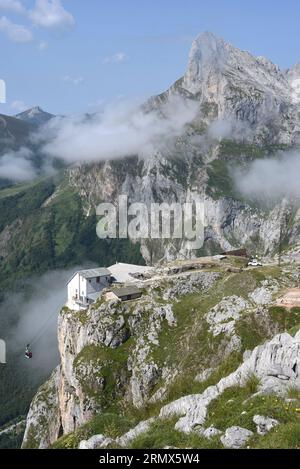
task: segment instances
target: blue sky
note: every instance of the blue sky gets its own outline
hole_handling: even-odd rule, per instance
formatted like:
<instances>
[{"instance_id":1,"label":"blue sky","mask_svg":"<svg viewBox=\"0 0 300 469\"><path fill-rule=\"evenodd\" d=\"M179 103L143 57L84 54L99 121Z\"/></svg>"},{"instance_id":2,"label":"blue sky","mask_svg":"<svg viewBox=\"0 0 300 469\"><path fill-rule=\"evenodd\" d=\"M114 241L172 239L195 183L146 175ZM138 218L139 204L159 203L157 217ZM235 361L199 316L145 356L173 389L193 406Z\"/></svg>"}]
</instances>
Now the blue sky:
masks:
<instances>
[{"instance_id":1,"label":"blue sky","mask_svg":"<svg viewBox=\"0 0 300 469\"><path fill-rule=\"evenodd\" d=\"M0 104L0 113L15 114L24 108L39 105L44 109L56 114L67 114L93 111L105 103L122 98L129 100L142 100L167 88L185 72L192 38L202 31L209 30L240 48L248 50L255 55L265 55L284 69L300 61L300 3L296 0L274 1L194 0L0 0L0 77L6 81L7 91L7 104Z\"/></svg>"}]
</instances>

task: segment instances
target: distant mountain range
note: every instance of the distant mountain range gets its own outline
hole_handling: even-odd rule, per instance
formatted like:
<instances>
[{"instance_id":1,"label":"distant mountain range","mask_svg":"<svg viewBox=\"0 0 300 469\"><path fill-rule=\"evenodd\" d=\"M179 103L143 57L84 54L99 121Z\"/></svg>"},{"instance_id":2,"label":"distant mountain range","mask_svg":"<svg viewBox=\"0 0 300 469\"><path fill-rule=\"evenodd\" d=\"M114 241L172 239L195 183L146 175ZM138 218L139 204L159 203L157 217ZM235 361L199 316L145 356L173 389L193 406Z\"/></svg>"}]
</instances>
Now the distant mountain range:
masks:
<instances>
[{"instance_id":1,"label":"distant mountain range","mask_svg":"<svg viewBox=\"0 0 300 469\"><path fill-rule=\"evenodd\" d=\"M41 125L47 122L55 116L49 113L45 112L39 107L35 107L14 116L9 116L0 114L0 155L12 150L16 150L22 146L30 146L29 137L32 132L36 130Z\"/></svg>"},{"instance_id":2,"label":"distant mountain range","mask_svg":"<svg viewBox=\"0 0 300 469\"><path fill-rule=\"evenodd\" d=\"M37 168L39 173L45 160L45 155L42 155L38 145L31 140L31 135L55 116L49 113L45 112L40 107L34 107L14 116L9 116L0 114L0 158L4 156L6 157L6 164L10 163L8 159L22 158L24 153L23 149L26 149L26 161L31 162L34 168ZM0 160L0 188L11 185L13 181L1 176L1 158Z\"/></svg>"},{"instance_id":3,"label":"distant mountain range","mask_svg":"<svg viewBox=\"0 0 300 469\"><path fill-rule=\"evenodd\" d=\"M34 126L30 123L13 117L0 114L0 155L10 150L15 150L19 148L19 147L28 143L29 136L30 132L34 130Z\"/></svg>"}]
</instances>

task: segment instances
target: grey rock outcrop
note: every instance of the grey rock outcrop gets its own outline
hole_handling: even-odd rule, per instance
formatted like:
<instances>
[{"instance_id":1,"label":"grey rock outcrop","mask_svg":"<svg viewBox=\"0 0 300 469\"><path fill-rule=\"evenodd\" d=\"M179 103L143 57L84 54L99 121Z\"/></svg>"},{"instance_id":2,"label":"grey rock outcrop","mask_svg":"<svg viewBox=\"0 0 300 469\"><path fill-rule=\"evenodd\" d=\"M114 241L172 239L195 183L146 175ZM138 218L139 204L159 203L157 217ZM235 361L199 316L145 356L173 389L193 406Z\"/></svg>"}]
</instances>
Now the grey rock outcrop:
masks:
<instances>
[{"instance_id":1,"label":"grey rock outcrop","mask_svg":"<svg viewBox=\"0 0 300 469\"><path fill-rule=\"evenodd\" d=\"M132 441L140 435L148 432L151 426L155 421L157 419L153 418L141 422L135 427L126 433L122 436L116 439L116 441L120 446L125 447L129 445Z\"/></svg>"},{"instance_id":2,"label":"grey rock outcrop","mask_svg":"<svg viewBox=\"0 0 300 469\"><path fill-rule=\"evenodd\" d=\"M279 424L278 420L268 417L260 415L255 415L253 418L253 422L256 424L257 428L257 433L261 435L265 435L266 434L275 427Z\"/></svg>"},{"instance_id":3,"label":"grey rock outcrop","mask_svg":"<svg viewBox=\"0 0 300 469\"><path fill-rule=\"evenodd\" d=\"M175 299L187 294L201 291L205 291L211 288L215 282L219 278L219 274L216 272L198 272L186 277L178 278L174 281L174 285L170 288L166 289L163 296L165 300Z\"/></svg>"},{"instance_id":4,"label":"grey rock outcrop","mask_svg":"<svg viewBox=\"0 0 300 469\"><path fill-rule=\"evenodd\" d=\"M246 309L250 305L244 299L237 296L223 298L219 304L218 304L209 311L205 317L207 321L210 325L210 330L215 337L221 333L232 335L234 333L234 329L235 321L240 318L240 313Z\"/></svg>"},{"instance_id":5,"label":"grey rock outcrop","mask_svg":"<svg viewBox=\"0 0 300 469\"><path fill-rule=\"evenodd\" d=\"M205 438L209 439L213 438L222 434L222 431L219 430L213 426L210 426L201 432L201 433Z\"/></svg>"},{"instance_id":6,"label":"grey rock outcrop","mask_svg":"<svg viewBox=\"0 0 300 469\"><path fill-rule=\"evenodd\" d=\"M271 303L272 299L272 292L268 289L264 287L260 287L255 290L249 295L250 299L256 303L258 305L265 305Z\"/></svg>"},{"instance_id":7,"label":"grey rock outcrop","mask_svg":"<svg viewBox=\"0 0 300 469\"><path fill-rule=\"evenodd\" d=\"M226 354L240 350L241 346L241 342L235 331L235 322L239 319L242 312L250 306L248 302L237 296L236 296L222 298L221 302L211 309L205 316L206 320L210 325L210 331L215 336L222 334L224 334L230 338L226 348Z\"/></svg>"},{"instance_id":8,"label":"grey rock outcrop","mask_svg":"<svg viewBox=\"0 0 300 469\"><path fill-rule=\"evenodd\" d=\"M100 447L102 443L108 439L103 435L101 434L97 435L95 435L90 438L87 440L82 440L79 445L78 449L95 449Z\"/></svg>"},{"instance_id":9,"label":"grey rock outcrop","mask_svg":"<svg viewBox=\"0 0 300 469\"><path fill-rule=\"evenodd\" d=\"M126 448L136 438L144 433L147 433L151 427L151 426L156 420L154 417L149 419L141 422L133 428L120 437L113 439L114 438L109 438L102 434L93 436L87 440L82 440L79 445L79 449L98 449L105 448L110 445L113 444Z\"/></svg>"},{"instance_id":10,"label":"grey rock outcrop","mask_svg":"<svg viewBox=\"0 0 300 469\"><path fill-rule=\"evenodd\" d=\"M229 428L228 428L223 436L221 436L221 441L224 447L227 448L235 449L239 449L245 446L248 440L253 436L253 432L247 429L238 426L234 426Z\"/></svg>"}]
</instances>

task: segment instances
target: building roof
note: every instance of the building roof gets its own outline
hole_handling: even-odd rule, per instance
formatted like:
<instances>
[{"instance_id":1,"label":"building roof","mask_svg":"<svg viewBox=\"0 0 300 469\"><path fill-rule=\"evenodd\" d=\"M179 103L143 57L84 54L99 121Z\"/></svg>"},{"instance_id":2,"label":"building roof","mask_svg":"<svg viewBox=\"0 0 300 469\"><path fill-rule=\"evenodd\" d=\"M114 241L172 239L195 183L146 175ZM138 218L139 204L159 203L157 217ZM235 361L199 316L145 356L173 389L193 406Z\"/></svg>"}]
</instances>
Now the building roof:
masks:
<instances>
[{"instance_id":1,"label":"building roof","mask_svg":"<svg viewBox=\"0 0 300 469\"><path fill-rule=\"evenodd\" d=\"M98 277L111 276L111 272L107 269L102 267L98 268L91 269L78 271L74 273L67 283L70 283L73 278L78 274L84 278L86 279L90 279Z\"/></svg>"},{"instance_id":2,"label":"building roof","mask_svg":"<svg viewBox=\"0 0 300 469\"><path fill-rule=\"evenodd\" d=\"M99 296L100 298L101 292L92 292L94 293L89 293L87 296L87 298L93 301L94 301L98 300Z\"/></svg>"},{"instance_id":3,"label":"building roof","mask_svg":"<svg viewBox=\"0 0 300 469\"><path fill-rule=\"evenodd\" d=\"M108 269L118 282L123 283L131 282L132 281L136 281L136 279L131 275L133 274L150 272L153 268L151 267L131 264L123 263L117 263L107 268Z\"/></svg>"},{"instance_id":4,"label":"building roof","mask_svg":"<svg viewBox=\"0 0 300 469\"><path fill-rule=\"evenodd\" d=\"M129 285L127 286L116 288L111 289L111 290L116 296L120 298L121 297L138 294L140 294L142 293L141 289L134 285Z\"/></svg>"},{"instance_id":5,"label":"building roof","mask_svg":"<svg viewBox=\"0 0 300 469\"><path fill-rule=\"evenodd\" d=\"M97 268L93 269L79 271L78 274L87 279L96 278L96 277L111 276L111 272L107 269L102 267L101 268Z\"/></svg>"}]
</instances>

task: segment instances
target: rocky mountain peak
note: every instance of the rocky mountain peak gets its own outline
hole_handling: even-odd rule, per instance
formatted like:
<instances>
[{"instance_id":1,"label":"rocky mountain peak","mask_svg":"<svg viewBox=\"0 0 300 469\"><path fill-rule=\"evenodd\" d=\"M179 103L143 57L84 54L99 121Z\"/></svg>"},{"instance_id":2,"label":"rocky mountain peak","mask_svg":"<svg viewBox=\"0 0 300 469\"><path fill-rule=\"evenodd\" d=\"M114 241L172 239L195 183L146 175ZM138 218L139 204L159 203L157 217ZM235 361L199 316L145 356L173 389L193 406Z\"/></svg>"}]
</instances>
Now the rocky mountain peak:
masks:
<instances>
[{"instance_id":1,"label":"rocky mountain peak","mask_svg":"<svg viewBox=\"0 0 300 469\"><path fill-rule=\"evenodd\" d=\"M228 58L229 53L232 46L224 41L223 39L216 36L210 32L203 32L196 37L192 44L190 55L190 62L200 62L204 65L208 65L215 64L221 66L225 63Z\"/></svg>"},{"instance_id":2,"label":"rocky mountain peak","mask_svg":"<svg viewBox=\"0 0 300 469\"><path fill-rule=\"evenodd\" d=\"M205 32L201 34L193 41L189 57L188 69L184 79L184 87L193 93L199 92L203 83L209 78L209 76L221 73L224 69L228 58L228 52L225 41L217 37L213 34L209 32Z\"/></svg>"},{"instance_id":3,"label":"rocky mountain peak","mask_svg":"<svg viewBox=\"0 0 300 469\"><path fill-rule=\"evenodd\" d=\"M270 92L275 93L280 96L283 95L287 97L289 93L289 86L285 74L280 71L279 67L264 57L256 57L246 51L237 48L210 32L202 33L193 41L189 57L189 62L187 71L184 77L183 85L185 89L194 94L206 92L213 93L224 91L224 87L228 84L232 85L236 88L240 86L245 89L254 88L261 92Z\"/></svg>"},{"instance_id":4,"label":"rocky mountain peak","mask_svg":"<svg viewBox=\"0 0 300 469\"><path fill-rule=\"evenodd\" d=\"M54 117L55 116L51 114L42 110L40 106L36 106L16 115L15 117L19 119L35 125L40 125L45 123Z\"/></svg>"}]
</instances>

